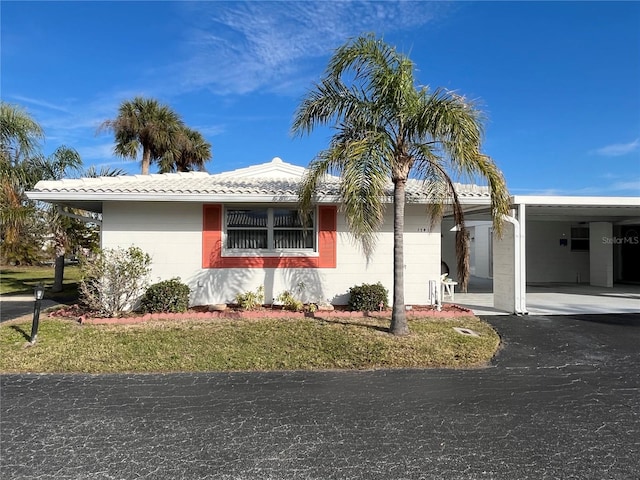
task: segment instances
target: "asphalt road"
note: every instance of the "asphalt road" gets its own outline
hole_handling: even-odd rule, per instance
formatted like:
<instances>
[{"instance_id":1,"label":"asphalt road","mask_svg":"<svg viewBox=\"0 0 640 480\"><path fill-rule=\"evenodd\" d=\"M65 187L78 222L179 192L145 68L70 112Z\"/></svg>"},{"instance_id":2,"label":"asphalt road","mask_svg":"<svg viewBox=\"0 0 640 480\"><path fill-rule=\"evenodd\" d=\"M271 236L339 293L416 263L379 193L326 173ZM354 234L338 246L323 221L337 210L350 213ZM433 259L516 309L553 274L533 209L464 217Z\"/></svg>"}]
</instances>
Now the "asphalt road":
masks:
<instances>
[{"instance_id":1,"label":"asphalt road","mask_svg":"<svg viewBox=\"0 0 640 480\"><path fill-rule=\"evenodd\" d=\"M4 479L453 479L635 479L640 471L640 314L627 314L614 316L486 317L503 337L504 347L489 368L468 370L174 374L166 375L3 375L0 381L0 476Z\"/></svg>"}]
</instances>

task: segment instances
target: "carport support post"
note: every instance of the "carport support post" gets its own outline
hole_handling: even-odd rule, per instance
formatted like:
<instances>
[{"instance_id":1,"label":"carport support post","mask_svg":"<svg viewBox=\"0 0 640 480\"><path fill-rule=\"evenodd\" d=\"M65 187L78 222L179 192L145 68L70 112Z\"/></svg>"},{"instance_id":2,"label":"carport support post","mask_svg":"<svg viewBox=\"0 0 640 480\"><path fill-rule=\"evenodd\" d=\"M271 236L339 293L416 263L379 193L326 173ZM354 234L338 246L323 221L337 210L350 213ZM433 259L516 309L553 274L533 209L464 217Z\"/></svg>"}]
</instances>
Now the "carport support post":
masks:
<instances>
[{"instance_id":1,"label":"carport support post","mask_svg":"<svg viewBox=\"0 0 640 480\"><path fill-rule=\"evenodd\" d=\"M519 292L518 299L516 305L516 312L522 314L527 314L526 289L526 211L525 204L523 203L518 204L518 217L520 234L518 239L520 246L516 262L519 262L519 267L517 272L515 281L519 283L515 286Z\"/></svg>"},{"instance_id":2,"label":"carport support post","mask_svg":"<svg viewBox=\"0 0 640 480\"><path fill-rule=\"evenodd\" d=\"M609 288L613 288L613 227L611 222L591 222L589 225L589 245L590 285Z\"/></svg>"},{"instance_id":3,"label":"carport support post","mask_svg":"<svg viewBox=\"0 0 640 480\"><path fill-rule=\"evenodd\" d=\"M526 268L525 243L526 239L524 230L525 208L524 204L517 204L517 210L513 211L511 216L506 216L502 219L509 224L504 227L503 237L499 238L494 234L493 262L494 284L494 307L501 310L518 314L526 314Z\"/></svg>"}]
</instances>

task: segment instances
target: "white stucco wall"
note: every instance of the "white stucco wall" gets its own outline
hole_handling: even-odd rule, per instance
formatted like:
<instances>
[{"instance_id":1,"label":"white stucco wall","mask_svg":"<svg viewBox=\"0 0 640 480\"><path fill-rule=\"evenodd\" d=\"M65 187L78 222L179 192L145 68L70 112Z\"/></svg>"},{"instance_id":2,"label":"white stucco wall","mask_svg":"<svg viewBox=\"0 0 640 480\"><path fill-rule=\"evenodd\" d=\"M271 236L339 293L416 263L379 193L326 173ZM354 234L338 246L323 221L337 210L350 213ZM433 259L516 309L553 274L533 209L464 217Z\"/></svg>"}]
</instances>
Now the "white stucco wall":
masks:
<instances>
[{"instance_id":1,"label":"white stucco wall","mask_svg":"<svg viewBox=\"0 0 640 480\"><path fill-rule=\"evenodd\" d=\"M491 229L492 224L489 221L488 223L476 224L474 228L472 247L475 253L474 260L474 275L481 278L490 278L492 274L491 269L491 265L492 259L490 255Z\"/></svg>"},{"instance_id":2,"label":"white stucco wall","mask_svg":"<svg viewBox=\"0 0 640 480\"><path fill-rule=\"evenodd\" d=\"M138 202L105 202L103 206L102 248L129 247L133 244L152 256L152 270L151 283L179 276L184 282L193 275L194 267L201 265L202 221L202 206L198 204L159 202L148 203Z\"/></svg>"},{"instance_id":3,"label":"white stucco wall","mask_svg":"<svg viewBox=\"0 0 640 480\"><path fill-rule=\"evenodd\" d=\"M572 282L589 283L589 251L571 251L571 223L558 221L528 221L526 227L526 258L527 282L541 283L550 282ZM567 239L567 246L561 246L559 239Z\"/></svg>"},{"instance_id":4,"label":"white stucco wall","mask_svg":"<svg viewBox=\"0 0 640 480\"><path fill-rule=\"evenodd\" d=\"M490 234L491 222L481 221L466 222L466 226L469 231L470 273L471 275L483 278L490 278L491 274L490 263L492 260L490 256ZM453 220L447 219L442 221L442 232L441 236L442 242L442 260L447 263L450 269L450 278L457 279L457 263L455 249L455 238L456 232L450 230L453 226Z\"/></svg>"},{"instance_id":5,"label":"white stucco wall","mask_svg":"<svg viewBox=\"0 0 640 480\"><path fill-rule=\"evenodd\" d=\"M441 252L442 260L448 265L450 272L449 277L455 280L457 277L457 265L455 249L455 232L449 231L453 226L453 220L442 220L441 225Z\"/></svg>"},{"instance_id":6,"label":"white stucco wall","mask_svg":"<svg viewBox=\"0 0 640 480\"><path fill-rule=\"evenodd\" d=\"M103 248L127 247L133 244L150 254L153 260L152 282L179 277L192 288L191 303L195 305L232 302L237 293L254 290L263 284L267 303L282 291L295 289L301 282L306 286L302 292L302 301L317 301L328 300L336 304L344 304L348 302L347 291L356 284L381 282L389 291L389 300L392 301L393 281L393 249L392 212L390 207L379 235L376 251L368 263L358 246L346 231L346 220L338 213L337 268L321 269L299 268L265 269L260 268L202 269L202 204L158 202L153 203L131 202L106 202L104 206L102 238ZM424 206L407 205L405 224L405 303L410 304L428 304L428 281L440 277L440 225L430 229Z\"/></svg>"}]
</instances>

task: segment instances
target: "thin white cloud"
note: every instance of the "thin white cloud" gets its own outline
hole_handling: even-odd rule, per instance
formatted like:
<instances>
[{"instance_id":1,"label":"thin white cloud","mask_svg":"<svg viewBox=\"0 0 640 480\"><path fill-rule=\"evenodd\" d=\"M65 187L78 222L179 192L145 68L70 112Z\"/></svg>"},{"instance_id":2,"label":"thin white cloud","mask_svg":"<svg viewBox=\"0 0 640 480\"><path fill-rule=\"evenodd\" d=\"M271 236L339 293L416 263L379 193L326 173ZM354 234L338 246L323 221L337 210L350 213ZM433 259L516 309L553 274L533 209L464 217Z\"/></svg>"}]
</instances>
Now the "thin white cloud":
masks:
<instances>
[{"instance_id":1,"label":"thin white cloud","mask_svg":"<svg viewBox=\"0 0 640 480\"><path fill-rule=\"evenodd\" d=\"M640 179L636 179L638 180L634 180L622 182L618 182L612 185L612 189L615 191L628 191L633 193L636 195L640 195Z\"/></svg>"},{"instance_id":2,"label":"thin white cloud","mask_svg":"<svg viewBox=\"0 0 640 480\"><path fill-rule=\"evenodd\" d=\"M612 144L598 149L593 152L599 155L610 157L626 155L635 151L640 150L640 138L628 143L618 144Z\"/></svg>"},{"instance_id":3,"label":"thin white cloud","mask_svg":"<svg viewBox=\"0 0 640 480\"><path fill-rule=\"evenodd\" d=\"M275 92L298 92L308 86L312 78L318 78L311 61L328 55L348 38L370 31L381 33L405 30L432 22L449 5L437 2L369 2L355 1L299 2L254 2L240 3L232 2L194 3L189 5L189 15L193 15L196 8L201 24L191 32L185 50L189 59L174 67L180 72L182 86L187 89L208 88L218 94L246 94L260 89Z\"/></svg>"},{"instance_id":4,"label":"thin white cloud","mask_svg":"<svg viewBox=\"0 0 640 480\"><path fill-rule=\"evenodd\" d=\"M68 107L54 104L43 100L25 96L19 95L13 95L9 98L15 100L21 104L32 105L43 108L51 110L55 110L60 112L69 113Z\"/></svg>"},{"instance_id":5,"label":"thin white cloud","mask_svg":"<svg viewBox=\"0 0 640 480\"><path fill-rule=\"evenodd\" d=\"M525 195L548 196L555 196L564 194L560 190L556 189L551 189L545 188L541 189L527 188L509 188L510 193L514 195Z\"/></svg>"},{"instance_id":6,"label":"thin white cloud","mask_svg":"<svg viewBox=\"0 0 640 480\"><path fill-rule=\"evenodd\" d=\"M92 161L103 161L107 159L111 159L115 157L113 150L114 148L114 143L112 142L88 146L82 146L77 149L79 153L84 162L94 163Z\"/></svg>"}]
</instances>

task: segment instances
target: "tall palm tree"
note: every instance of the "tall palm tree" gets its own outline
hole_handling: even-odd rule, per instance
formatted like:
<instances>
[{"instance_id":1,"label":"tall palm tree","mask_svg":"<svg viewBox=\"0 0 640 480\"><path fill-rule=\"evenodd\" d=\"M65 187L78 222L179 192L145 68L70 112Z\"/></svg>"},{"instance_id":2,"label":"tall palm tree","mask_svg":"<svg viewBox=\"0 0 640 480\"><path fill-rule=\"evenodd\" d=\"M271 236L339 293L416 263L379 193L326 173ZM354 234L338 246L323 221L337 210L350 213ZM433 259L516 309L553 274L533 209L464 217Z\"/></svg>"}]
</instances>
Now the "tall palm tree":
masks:
<instances>
[{"instance_id":1,"label":"tall palm tree","mask_svg":"<svg viewBox=\"0 0 640 480\"><path fill-rule=\"evenodd\" d=\"M44 137L44 133L40 125L24 110L21 107L3 102L0 102L0 154L3 163L6 162L14 166L37 152L39 143Z\"/></svg>"},{"instance_id":2,"label":"tall palm tree","mask_svg":"<svg viewBox=\"0 0 640 480\"><path fill-rule=\"evenodd\" d=\"M188 127L184 126L178 130L174 136L171 147L167 149L159 160L159 169L160 173L176 172L186 172L196 170L201 171L205 171L205 163L210 160L212 156L211 149L211 144L207 142L199 132Z\"/></svg>"},{"instance_id":3,"label":"tall palm tree","mask_svg":"<svg viewBox=\"0 0 640 480\"><path fill-rule=\"evenodd\" d=\"M118 115L115 119L103 122L100 129L113 131L116 144L113 152L120 157L136 159L139 151L142 150L142 174L148 174L151 163L161 158L165 151L170 148L176 132L184 126L180 116L167 106L160 103L156 100L142 97L136 97L132 100L123 102L119 108Z\"/></svg>"},{"instance_id":4,"label":"tall palm tree","mask_svg":"<svg viewBox=\"0 0 640 480\"><path fill-rule=\"evenodd\" d=\"M395 336L409 334L404 301L404 264L403 239L406 184L410 177L423 179L425 188L432 198L430 209L432 223L439 219L447 204L451 203L456 224L461 227L457 240L459 281L466 287L468 276L468 247L462 207L455 191L452 175L475 179L481 177L487 179L491 192L494 227L500 232L502 215L508 212L509 204L508 192L502 174L490 158L481 153L482 125L481 113L472 102L452 92L440 89L432 92L428 87L417 87L414 78L414 63L371 33L350 40L334 53L321 80L303 99L294 116L292 131L298 135L310 133L316 126L332 124L337 129L327 149L321 152L311 163L300 190L300 202L303 209L310 208L317 187L326 173L337 173L342 177L340 192L344 212L351 230L362 242L364 253L368 256L373 252L377 232L383 220L384 198L390 180L393 186L394 229L393 272L393 306L390 330Z\"/></svg>"},{"instance_id":5,"label":"tall palm tree","mask_svg":"<svg viewBox=\"0 0 640 480\"><path fill-rule=\"evenodd\" d=\"M3 259L11 259L22 262L38 254L38 247L34 248L32 223L34 208L24 195L25 190L37 182L37 175L31 162L39 153L39 144L44 136L42 128L25 110L16 105L0 102L0 236L2 243L2 249Z\"/></svg>"}]
</instances>

